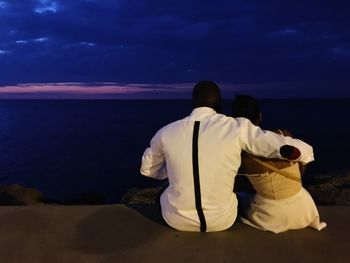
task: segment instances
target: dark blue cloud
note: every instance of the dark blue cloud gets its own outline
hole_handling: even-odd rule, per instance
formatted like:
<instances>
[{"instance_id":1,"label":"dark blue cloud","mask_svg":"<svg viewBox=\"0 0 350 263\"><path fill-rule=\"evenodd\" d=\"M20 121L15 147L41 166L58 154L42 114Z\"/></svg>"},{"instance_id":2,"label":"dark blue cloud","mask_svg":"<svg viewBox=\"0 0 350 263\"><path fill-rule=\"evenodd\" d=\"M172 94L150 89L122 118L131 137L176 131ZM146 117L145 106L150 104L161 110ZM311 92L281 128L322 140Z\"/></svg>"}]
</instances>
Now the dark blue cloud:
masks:
<instances>
[{"instance_id":1,"label":"dark blue cloud","mask_svg":"<svg viewBox=\"0 0 350 263\"><path fill-rule=\"evenodd\" d=\"M121 83L171 83L195 82L201 79L212 79L219 82L238 84L271 83L304 83L329 89L343 89L349 85L350 81L347 75L350 69L350 33L348 29L350 22L350 3L346 1L279 1L275 0L261 1L206 1L138 0L118 1L78 0L74 1L32 0L25 1L15 0L0 0L0 85L20 83L65 82L106 82L111 81Z\"/></svg>"}]
</instances>

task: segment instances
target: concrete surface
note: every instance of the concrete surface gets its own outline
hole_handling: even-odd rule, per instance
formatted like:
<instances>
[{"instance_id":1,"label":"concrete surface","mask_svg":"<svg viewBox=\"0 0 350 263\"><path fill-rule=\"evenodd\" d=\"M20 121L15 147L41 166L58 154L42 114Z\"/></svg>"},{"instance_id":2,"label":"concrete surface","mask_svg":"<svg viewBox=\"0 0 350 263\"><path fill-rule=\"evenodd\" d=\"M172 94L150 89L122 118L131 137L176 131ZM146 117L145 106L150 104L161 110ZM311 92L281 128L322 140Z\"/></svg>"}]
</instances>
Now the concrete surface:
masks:
<instances>
[{"instance_id":1,"label":"concrete surface","mask_svg":"<svg viewBox=\"0 0 350 263\"><path fill-rule=\"evenodd\" d=\"M159 215L156 206L150 205L137 205L133 206L117 205L91 206L69 206L39 205L41 206L0 207L0 263L7 263L32 263L79 262L87 263L95 262L215 262L332 262L350 262L350 206L324 206L319 208L322 220L327 222L328 227L320 232L312 229L307 229L277 234L259 231L237 222L233 227L226 231L214 233L198 233L178 232L165 225Z\"/></svg>"}]
</instances>

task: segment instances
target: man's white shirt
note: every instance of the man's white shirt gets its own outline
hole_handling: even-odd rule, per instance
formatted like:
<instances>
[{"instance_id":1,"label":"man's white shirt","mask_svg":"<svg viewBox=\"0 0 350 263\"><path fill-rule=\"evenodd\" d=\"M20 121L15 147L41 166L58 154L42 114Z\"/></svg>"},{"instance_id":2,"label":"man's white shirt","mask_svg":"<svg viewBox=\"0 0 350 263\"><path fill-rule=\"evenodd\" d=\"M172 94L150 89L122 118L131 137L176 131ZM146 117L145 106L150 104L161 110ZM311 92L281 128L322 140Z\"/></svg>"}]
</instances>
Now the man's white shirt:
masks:
<instances>
[{"instance_id":1,"label":"man's white shirt","mask_svg":"<svg viewBox=\"0 0 350 263\"><path fill-rule=\"evenodd\" d=\"M229 228L234 222L237 216L237 199L233 190L234 180L241 162L241 151L243 150L258 156L283 159L278 151L282 145L291 145L297 147L301 153L298 162L307 163L314 160L312 147L300 140L282 136L269 131L264 131L251 123L247 118L234 118L216 113L213 109L206 107L201 107L193 110L190 116L167 125L157 132L151 141L150 147L146 149L142 157L141 174L157 179L169 178L169 185L161 196L162 216L169 225L176 229L184 231L200 231L200 222L195 202L195 191L193 169L193 143L194 123L199 121L198 144L198 157L200 192L200 200L206 224L206 231L220 231Z\"/></svg>"}]
</instances>

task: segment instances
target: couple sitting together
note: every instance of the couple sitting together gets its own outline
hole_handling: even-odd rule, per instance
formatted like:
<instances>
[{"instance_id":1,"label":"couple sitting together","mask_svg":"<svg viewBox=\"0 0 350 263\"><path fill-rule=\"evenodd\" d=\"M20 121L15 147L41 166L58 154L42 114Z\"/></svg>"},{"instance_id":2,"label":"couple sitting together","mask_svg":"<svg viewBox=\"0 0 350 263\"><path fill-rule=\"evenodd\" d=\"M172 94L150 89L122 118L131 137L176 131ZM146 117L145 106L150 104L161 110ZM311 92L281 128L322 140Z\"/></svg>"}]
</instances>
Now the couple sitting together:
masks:
<instances>
[{"instance_id":1,"label":"couple sitting together","mask_svg":"<svg viewBox=\"0 0 350 263\"><path fill-rule=\"evenodd\" d=\"M201 81L194 87L192 95L193 111L189 116L167 125L158 131L152 139L149 147L145 151L142 158L141 173L146 176L161 180L168 179L169 185L160 196L161 212L166 223L177 230L209 232L224 230L232 226L237 217L239 205L242 211L238 215L242 222L258 229L278 233L293 229L301 229L307 226L320 230L327 225L320 221L318 211L309 193L302 187L301 176L304 165L314 160L312 147L301 140L292 138L289 133L281 131L275 132L262 130L258 125L261 115L257 102L253 98L246 96L237 97L233 104L233 117L220 114L221 92L217 85L210 81ZM246 175L254 189L256 193L238 193L238 200L234 190L235 177L238 173Z\"/></svg>"}]
</instances>

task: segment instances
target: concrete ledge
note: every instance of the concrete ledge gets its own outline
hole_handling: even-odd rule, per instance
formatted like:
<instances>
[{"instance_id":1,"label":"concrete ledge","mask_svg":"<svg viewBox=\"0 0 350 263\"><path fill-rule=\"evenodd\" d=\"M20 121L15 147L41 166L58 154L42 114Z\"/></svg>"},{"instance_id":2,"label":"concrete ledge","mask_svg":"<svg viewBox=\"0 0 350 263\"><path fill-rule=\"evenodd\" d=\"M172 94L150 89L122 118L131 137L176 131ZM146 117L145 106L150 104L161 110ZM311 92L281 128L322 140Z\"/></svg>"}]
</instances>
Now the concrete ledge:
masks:
<instances>
[{"instance_id":1,"label":"concrete ledge","mask_svg":"<svg viewBox=\"0 0 350 263\"><path fill-rule=\"evenodd\" d=\"M233 227L226 231L214 233L198 233L178 232L165 225L158 213L156 205L136 205L132 206L118 205L88 206L64 206L42 205L40 206L0 207L0 262L8 263L75 262L217 262L350 262L350 206L328 206L319 207L321 218L328 223L328 227L320 232L311 229L307 229L277 234L259 231L237 222Z\"/></svg>"}]
</instances>

